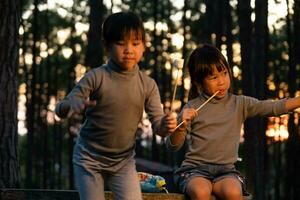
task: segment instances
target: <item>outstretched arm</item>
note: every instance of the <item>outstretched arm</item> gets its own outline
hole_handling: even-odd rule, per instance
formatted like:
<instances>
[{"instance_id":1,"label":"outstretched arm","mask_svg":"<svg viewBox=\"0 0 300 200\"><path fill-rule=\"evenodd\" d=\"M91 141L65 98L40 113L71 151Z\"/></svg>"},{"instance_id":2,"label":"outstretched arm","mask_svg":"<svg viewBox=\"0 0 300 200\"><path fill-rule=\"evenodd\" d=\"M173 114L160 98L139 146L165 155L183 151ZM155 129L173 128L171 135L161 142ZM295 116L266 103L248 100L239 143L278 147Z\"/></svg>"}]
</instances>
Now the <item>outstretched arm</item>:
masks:
<instances>
[{"instance_id":1,"label":"outstretched arm","mask_svg":"<svg viewBox=\"0 0 300 200\"><path fill-rule=\"evenodd\" d=\"M300 96L292 98L290 98L286 100L285 105L286 110L291 111L300 107Z\"/></svg>"},{"instance_id":2,"label":"outstretched arm","mask_svg":"<svg viewBox=\"0 0 300 200\"><path fill-rule=\"evenodd\" d=\"M85 108L96 105L96 101L94 100L90 101L92 100L77 98L71 98L73 99L63 100L58 103L55 109L55 113L58 114L56 115L62 118L68 118L74 115L74 114L78 114L82 112Z\"/></svg>"}]
</instances>

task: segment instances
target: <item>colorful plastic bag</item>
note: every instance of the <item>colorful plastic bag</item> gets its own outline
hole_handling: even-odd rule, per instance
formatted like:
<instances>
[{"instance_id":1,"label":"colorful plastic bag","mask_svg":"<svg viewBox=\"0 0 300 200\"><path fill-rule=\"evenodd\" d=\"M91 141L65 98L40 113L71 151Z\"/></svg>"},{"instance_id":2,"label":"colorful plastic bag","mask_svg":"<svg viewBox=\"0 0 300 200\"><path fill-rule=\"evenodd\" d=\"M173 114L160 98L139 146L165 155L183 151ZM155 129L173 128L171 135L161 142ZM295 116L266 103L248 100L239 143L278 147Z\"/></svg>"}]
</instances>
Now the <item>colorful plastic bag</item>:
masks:
<instances>
[{"instance_id":1,"label":"colorful plastic bag","mask_svg":"<svg viewBox=\"0 0 300 200\"><path fill-rule=\"evenodd\" d=\"M156 175L153 175L148 173L142 172L138 172L138 174L142 191L143 192L150 192L148 193L155 192L164 192L168 193L167 189L166 188L166 182L164 178L160 176Z\"/></svg>"}]
</instances>

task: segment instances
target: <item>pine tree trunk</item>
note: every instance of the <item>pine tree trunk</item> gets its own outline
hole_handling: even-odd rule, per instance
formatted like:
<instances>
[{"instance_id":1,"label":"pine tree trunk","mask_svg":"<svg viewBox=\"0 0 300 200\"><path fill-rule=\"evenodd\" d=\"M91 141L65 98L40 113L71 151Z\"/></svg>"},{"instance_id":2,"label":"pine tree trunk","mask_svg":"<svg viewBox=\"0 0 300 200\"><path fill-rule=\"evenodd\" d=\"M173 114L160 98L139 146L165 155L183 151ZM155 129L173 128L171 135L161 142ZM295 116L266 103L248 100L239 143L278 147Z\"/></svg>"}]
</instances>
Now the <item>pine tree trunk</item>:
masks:
<instances>
[{"instance_id":1,"label":"pine tree trunk","mask_svg":"<svg viewBox=\"0 0 300 200\"><path fill-rule=\"evenodd\" d=\"M153 45L155 50L154 50L153 54L155 59L154 58L153 71L153 76L152 76L156 82L160 90L160 81L161 83L160 74L160 70L157 66L158 64L158 60L156 59L158 55L157 50L158 52L157 46L158 48L158 38L157 33L156 24L158 21L158 0L155 0L154 3L153 14L154 18L154 22L153 39ZM153 132L152 139L152 148L151 159L154 161L158 161L159 159L159 155L157 142L156 137L156 133Z\"/></svg>"},{"instance_id":2,"label":"pine tree trunk","mask_svg":"<svg viewBox=\"0 0 300 200\"><path fill-rule=\"evenodd\" d=\"M15 188L19 187L20 183L19 165L17 148L18 144L17 117L17 104L18 86L17 73L19 53L19 40L18 35L20 19L20 1L16 0L2 0L0 6L0 73L0 188Z\"/></svg>"},{"instance_id":3,"label":"pine tree trunk","mask_svg":"<svg viewBox=\"0 0 300 200\"><path fill-rule=\"evenodd\" d=\"M300 183L299 179L293 177L299 177L299 169L300 163L298 158L300 150L300 139L299 132L297 126L295 122L295 118L294 113L290 113L289 118L288 127L289 137L286 143L286 176L285 194L285 199L300 199L300 194L299 189ZM295 96L296 90L299 86L297 86L297 78L299 78L299 72L297 72L296 66L300 64L300 58L299 54L300 46L300 41L299 37L300 31L300 1L296 0L294 3L294 11L292 16L288 7L287 12L286 20L287 28L287 41L289 49L289 62L288 60L289 68L288 78L289 92L290 96L293 97ZM286 0L287 5L289 5L290 0Z\"/></svg>"},{"instance_id":4,"label":"pine tree trunk","mask_svg":"<svg viewBox=\"0 0 300 200\"><path fill-rule=\"evenodd\" d=\"M238 3L238 19L240 30L241 57L242 79L242 89L244 95L251 95L252 88L254 88L253 83L251 79L251 48L252 44L251 36L252 28L251 17L251 13L250 0L245 1L241 0ZM253 141L248 138L252 135L250 131L252 126L249 122L244 123L245 136L244 134L245 140L244 144L245 148L244 158L245 166L247 166L245 170L247 181L247 188L252 194L254 191L254 175L255 170L250 169L255 169L254 158L251 152L251 147L253 147Z\"/></svg>"},{"instance_id":5,"label":"pine tree trunk","mask_svg":"<svg viewBox=\"0 0 300 200\"><path fill-rule=\"evenodd\" d=\"M254 81L255 89L253 92L254 96L259 99L266 99L266 90L267 68L267 59L268 37L268 26L267 22L268 8L268 4L267 0L255 0L255 16L256 16L254 24L254 43L252 63L253 69L252 75L257 74L252 77ZM258 117L253 119L253 133L252 137L254 144L256 148L251 148L255 156L255 163L256 167L255 174L255 196L257 200L262 200L266 199L265 195L266 191L265 188L268 179L266 178L267 170L266 166L267 156L266 132L267 124L267 118Z\"/></svg>"},{"instance_id":6,"label":"pine tree trunk","mask_svg":"<svg viewBox=\"0 0 300 200\"><path fill-rule=\"evenodd\" d=\"M88 66L93 68L98 67L103 64L104 49L101 40L101 29L104 18L106 11L106 9L103 3L103 0L89 0L90 8L90 14L89 18L90 28L88 34L88 43L86 56L85 60L85 64Z\"/></svg>"},{"instance_id":7,"label":"pine tree trunk","mask_svg":"<svg viewBox=\"0 0 300 200\"><path fill-rule=\"evenodd\" d=\"M240 31L241 54L242 60L242 82L243 94L255 97L259 99L265 99L265 91L267 56L267 42L268 38L267 15L267 1L255 1L255 13L256 19L253 26L251 19L251 10L250 1L238 1L238 12ZM257 200L261 200L265 199L265 180L266 172L265 174L266 142L266 138L265 134L266 126L266 119L258 118L251 118L246 121L244 125L245 137L245 159L247 184L249 190Z\"/></svg>"}]
</instances>

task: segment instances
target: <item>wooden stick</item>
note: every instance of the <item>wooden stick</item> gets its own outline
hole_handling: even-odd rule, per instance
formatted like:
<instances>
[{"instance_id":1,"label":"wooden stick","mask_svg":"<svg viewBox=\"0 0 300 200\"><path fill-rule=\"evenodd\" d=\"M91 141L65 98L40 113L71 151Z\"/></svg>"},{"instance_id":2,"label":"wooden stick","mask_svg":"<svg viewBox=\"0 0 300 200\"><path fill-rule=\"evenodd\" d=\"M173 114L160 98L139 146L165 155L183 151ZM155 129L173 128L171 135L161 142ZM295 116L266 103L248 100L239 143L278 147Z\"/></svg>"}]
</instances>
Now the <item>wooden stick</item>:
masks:
<instances>
[{"instance_id":1,"label":"wooden stick","mask_svg":"<svg viewBox=\"0 0 300 200\"><path fill-rule=\"evenodd\" d=\"M208 99L201 105L196 109L197 112L206 104L220 92L221 91L218 91L216 92Z\"/></svg>"},{"instance_id":2,"label":"wooden stick","mask_svg":"<svg viewBox=\"0 0 300 200\"><path fill-rule=\"evenodd\" d=\"M172 113L173 109L173 103L175 99L177 87L178 83L177 84L179 75L179 70L177 70L176 80L174 88L173 95L170 107L170 110Z\"/></svg>"},{"instance_id":3,"label":"wooden stick","mask_svg":"<svg viewBox=\"0 0 300 200\"><path fill-rule=\"evenodd\" d=\"M174 61L174 65L178 66L177 67L177 73L175 83L173 94L172 99L170 106L170 110L172 113L173 109L173 104L175 100L177 87L178 86L179 70L180 69L184 68L183 67L183 61L184 63L183 59L178 59Z\"/></svg>"},{"instance_id":4,"label":"wooden stick","mask_svg":"<svg viewBox=\"0 0 300 200\"><path fill-rule=\"evenodd\" d=\"M216 92L209 98L201 105L196 109L197 112L205 105L213 98L221 91L218 91ZM181 126L184 122L183 120L182 122L177 125L174 131Z\"/></svg>"}]
</instances>

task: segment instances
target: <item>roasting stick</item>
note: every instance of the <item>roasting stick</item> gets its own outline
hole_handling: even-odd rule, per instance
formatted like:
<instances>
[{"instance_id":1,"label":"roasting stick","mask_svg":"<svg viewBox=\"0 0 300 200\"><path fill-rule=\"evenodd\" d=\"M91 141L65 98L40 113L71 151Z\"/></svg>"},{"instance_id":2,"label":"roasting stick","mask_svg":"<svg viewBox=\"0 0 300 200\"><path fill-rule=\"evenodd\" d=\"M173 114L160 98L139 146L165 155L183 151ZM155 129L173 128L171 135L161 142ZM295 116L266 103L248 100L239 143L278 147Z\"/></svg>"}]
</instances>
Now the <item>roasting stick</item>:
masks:
<instances>
[{"instance_id":1,"label":"roasting stick","mask_svg":"<svg viewBox=\"0 0 300 200\"><path fill-rule=\"evenodd\" d=\"M176 80L174 88L173 95L170 107L170 110L172 113L173 109L173 103L175 100L176 92L178 83L179 71L178 69L177 71Z\"/></svg>"},{"instance_id":2,"label":"roasting stick","mask_svg":"<svg viewBox=\"0 0 300 200\"><path fill-rule=\"evenodd\" d=\"M218 91L216 92L202 104L196 109L197 112L203 107L213 98L221 91ZM177 125L174 131L181 126L184 122L183 120L182 122Z\"/></svg>"},{"instance_id":3,"label":"roasting stick","mask_svg":"<svg viewBox=\"0 0 300 200\"><path fill-rule=\"evenodd\" d=\"M221 91L218 91L216 92L208 99L201 105L196 109L197 112L206 104L220 92Z\"/></svg>"},{"instance_id":4,"label":"roasting stick","mask_svg":"<svg viewBox=\"0 0 300 200\"><path fill-rule=\"evenodd\" d=\"M173 110L173 104L175 100L178 83L179 75L179 69L182 69L183 67L184 60L182 59L176 59L174 62L174 66L178 67L177 68L177 72L174 89L171 103L170 108L171 113Z\"/></svg>"}]
</instances>

